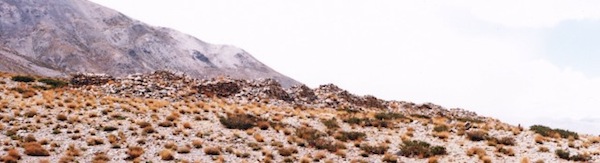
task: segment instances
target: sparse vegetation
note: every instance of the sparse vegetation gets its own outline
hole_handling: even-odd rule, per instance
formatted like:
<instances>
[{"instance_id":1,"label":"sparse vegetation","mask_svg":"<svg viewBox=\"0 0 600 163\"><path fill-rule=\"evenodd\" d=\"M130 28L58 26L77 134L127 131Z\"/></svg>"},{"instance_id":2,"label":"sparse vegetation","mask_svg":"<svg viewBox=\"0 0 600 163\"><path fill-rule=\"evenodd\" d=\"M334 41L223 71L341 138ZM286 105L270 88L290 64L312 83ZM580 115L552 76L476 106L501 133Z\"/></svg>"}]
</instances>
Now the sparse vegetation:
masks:
<instances>
[{"instance_id":1,"label":"sparse vegetation","mask_svg":"<svg viewBox=\"0 0 600 163\"><path fill-rule=\"evenodd\" d=\"M218 147L214 146L216 147L210 147L204 148L204 153L208 155L220 155L221 153L221 149L222 148Z\"/></svg>"},{"instance_id":2,"label":"sparse vegetation","mask_svg":"<svg viewBox=\"0 0 600 163\"><path fill-rule=\"evenodd\" d=\"M530 130L543 136L547 137L551 137L554 135L558 135L559 137L566 138L572 137L575 139L579 139L579 135L576 133L571 131L560 129L553 129L549 127L541 125L534 125L530 127Z\"/></svg>"},{"instance_id":3,"label":"sparse vegetation","mask_svg":"<svg viewBox=\"0 0 600 163\"><path fill-rule=\"evenodd\" d=\"M470 131L465 134L467 134L467 138L472 141L479 141L486 140L487 138L487 133L485 131L479 130L473 130L475 131Z\"/></svg>"},{"instance_id":4,"label":"sparse vegetation","mask_svg":"<svg viewBox=\"0 0 600 163\"><path fill-rule=\"evenodd\" d=\"M68 85L68 83L64 81L56 79L46 78L41 78L43 79L38 79L38 82L45 83L47 85L51 86L52 88L56 88L63 87L67 85Z\"/></svg>"},{"instance_id":5,"label":"sparse vegetation","mask_svg":"<svg viewBox=\"0 0 600 163\"><path fill-rule=\"evenodd\" d=\"M128 148L127 155L129 156L125 159L130 160L132 160L137 158L141 156L141 155L145 153L143 148L141 147L139 147L135 146L137 147L132 147Z\"/></svg>"},{"instance_id":6,"label":"sparse vegetation","mask_svg":"<svg viewBox=\"0 0 600 163\"><path fill-rule=\"evenodd\" d=\"M511 146L515 145L516 143L514 142L516 142L514 138L512 137L503 137L497 140L498 144L506 145Z\"/></svg>"},{"instance_id":7,"label":"sparse vegetation","mask_svg":"<svg viewBox=\"0 0 600 163\"><path fill-rule=\"evenodd\" d=\"M441 155L443 155L447 153L445 147L439 146L432 146L428 143L423 141L413 140L407 140L402 142L404 143L400 146L400 150L397 154L408 157L412 157L425 158L432 156Z\"/></svg>"},{"instance_id":8,"label":"sparse vegetation","mask_svg":"<svg viewBox=\"0 0 600 163\"><path fill-rule=\"evenodd\" d=\"M244 114L232 114L234 115L230 115L227 117L220 117L220 121L226 128L231 129L236 129L245 130L256 126L257 121L255 117L250 115Z\"/></svg>"},{"instance_id":9,"label":"sparse vegetation","mask_svg":"<svg viewBox=\"0 0 600 163\"><path fill-rule=\"evenodd\" d=\"M569 151L568 150L558 149L556 151L555 149L555 154L560 158L562 159L574 161L578 161L585 162L591 160L591 158L589 155L585 154L579 154L571 156Z\"/></svg>"},{"instance_id":10,"label":"sparse vegetation","mask_svg":"<svg viewBox=\"0 0 600 163\"><path fill-rule=\"evenodd\" d=\"M332 119L325 119L320 121L329 129L335 129L339 128L339 126L336 119L334 118L330 118Z\"/></svg>"},{"instance_id":11,"label":"sparse vegetation","mask_svg":"<svg viewBox=\"0 0 600 163\"><path fill-rule=\"evenodd\" d=\"M449 131L449 127L446 125L436 125L433 129L434 132L442 132Z\"/></svg>"},{"instance_id":12,"label":"sparse vegetation","mask_svg":"<svg viewBox=\"0 0 600 163\"><path fill-rule=\"evenodd\" d=\"M164 149L159 152L159 157L160 155L161 160L168 161L173 160L175 159L173 151L169 149Z\"/></svg>"},{"instance_id":13,"label":"sparse vegetation","mask_svg":"<svg viewBox=\"0 0 600 163\"><path fill-rule=\"evenodd\" d=\"M290 147L286 147L284 148L279 148L278 151L280 155L285 157L290 156L293 154L298 153L298 150L296 148Z\"/></svg>"},{"instance_id":14,"label":"sparse vegetation","mask_svg":"<svg viewBox=\"0 0 600 163\"><path fill-rule=\"evenodd\" d=\"M380 155L386 153L389 148L388 146L384 145L380 145L374 146L367 144L362 144L360 147L360 149L364 151L365 153L372 154L376 154Z\"/></svg>"},{"instance_id":15,"label":"sparse vegetation","mask_svg":"<svg viewBox=\"0 0 600 163\"><path fill-rule=\"evenodd\" d=\"M391 112L380 112L375 114L375 118L379 120L386 120L397 119L406 118L403 114L399 113Z\"/></svg>"},{"instance_id":16,"label":"sparse vegetation","mask_svg":"<svg viewBox=\"0 0 600 163\"><path fill-rule=\"evenodd\" d=\"M460 118L456 118L456 120L464 122L477 123L483 123L484 121L478 119L467 117L458 117Z\"/></svg>"},{"instance_id":17,"label":"sparse vegetation","mask_svg":"<svg viewBox=\"0 0 600 163\"><path fill-rule=\"evenodd\" d=\"M362 132L358 132L352 131L348 132L344 131L340 131L342 132L338 132L335 136L335 139L337 139L341 141L346 141L350 140L353 141L361 139L364 139L366 136L366 134Z\"/></svg>"},{"instance_id":18,"label":"sparse vegetation","mask_svg":"<svg viewBox=\"0 0 600 163\"><path fill-rule=\"evenodd\" d=\"M128 79L113 80L102 85L79 85L67 86L62 79L40 79L35 82L10 81L10 75L0 75L0 102L0 130L5 138L0 142L5 152L0 158L1 162L75 162L83 160L89 162L184 162L212 161L219 162L246 160L252 162L398 162L406 161L429 162L501 162L505 161L522 162L556 161L557 157L564 161L597 162L596 157L600 152L597 148L600 141L599 136L579 135L570 131L534 125L529 132L520 127L502 123L495 119L464 114L446 114L443 109L421 110L410 110L417 104L390 101L391 111L378 109L357 107L335 94L320 94L314 104L307 105L297 101L290 103L254 95L253 92L245 92L229 97L207 96L190 88L203 81L192 80L181 82L176 80L165 82L143 77L141 81L121 82ZM323 95L335 102L322 105ZM247 85L239 84L241 90L248 91ZM351 111L339 108L352 108ZM462 151L449 151L458 148ZM467 159L462 155L473 156Z\"/></svg>"},{"instance_id":19,"label":"sparse vegetation","mask_svg":"<svg viewBox=\"0 0 600 163\"><path fill-rule=\"evenodd\" d=\"M50 154L47 150L43 148L41 144L37 142L28 142L23 144L24 152L26 155L33 156L49 156Z\"/></svg>"},{"instance_id":20,"label":"sparse vegetation","mask_svg":"<svg viewBox=\"0 0 600 163\"><path fill-rule=\"evenodd\" d=\"M36 79L34 77L28 76L16 75L18 76L14 76L10 79L13 81L20 82L30 83L28 82L34 82Z\"/></svg>"}]
</instances>

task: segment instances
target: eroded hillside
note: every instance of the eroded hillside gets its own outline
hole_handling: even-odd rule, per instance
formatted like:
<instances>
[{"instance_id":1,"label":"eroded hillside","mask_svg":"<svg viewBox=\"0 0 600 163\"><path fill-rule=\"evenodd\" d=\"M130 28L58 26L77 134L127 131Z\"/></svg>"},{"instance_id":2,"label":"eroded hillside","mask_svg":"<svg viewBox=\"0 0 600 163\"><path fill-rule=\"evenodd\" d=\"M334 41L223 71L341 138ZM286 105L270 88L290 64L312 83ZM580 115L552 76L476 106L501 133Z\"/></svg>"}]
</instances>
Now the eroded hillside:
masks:
<instances>
[{"instance_id":1,"label":"eroded hillside","mask_svg":"<svg viewBox=\"0 0 600 163\"><path fill-rule=\"evenodd\" d=\"M156 162L168 161L179 162L422 162L532 162L595 161L599 160L600 139L596 136L580 135L569 131L535 126L530 130L507 124L460 109L448 109L432 104L417 104L399 101L384 101L371 96L357 96L331 84L312 89L302 85L286 89L273 80L236 80L225 78L199 80L167 72L157 72L146 75L131 75L125 79L99 75L76 75L71 79L49 79L0 73L0 141L2 145L0 156L4 162L141 162L149 161Z\"/></svg>"}]
</instances>

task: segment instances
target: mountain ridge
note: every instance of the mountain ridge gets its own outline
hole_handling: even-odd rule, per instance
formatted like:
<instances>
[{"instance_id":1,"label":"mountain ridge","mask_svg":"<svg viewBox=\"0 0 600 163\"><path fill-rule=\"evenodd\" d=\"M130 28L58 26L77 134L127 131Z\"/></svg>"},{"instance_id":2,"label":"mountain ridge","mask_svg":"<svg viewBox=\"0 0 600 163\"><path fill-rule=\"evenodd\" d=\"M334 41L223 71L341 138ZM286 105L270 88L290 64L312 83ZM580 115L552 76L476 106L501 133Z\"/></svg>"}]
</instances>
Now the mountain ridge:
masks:
<instances>
[{"instance_id":1,"label":"mountain ridge","mask_svg":"<svg viewBox=\"0 0 600 163\"><path fill-rule=\"evenodd\" d=\"M66 77L68 74L81 72L92 73L104 73L114 76L123 76L136 73L147 73L159 70L165 70L182 72L197 78L208 78L218 76L229 76L242 79L265 78L273 78L287 87L298 84L298 82L277 72L259 61L242 49L229 45L215 45L207 43L189 35L167 28L150 26L144 23L130 18L118 12L85 0L64 0L48 1L22 0L9 0L0 2L0 17L0 35L3 58L0 63L11 63L12 69L5 66L0 66L1 70L19 73L31 73L39 75L58 76Z\"/></svg>"}]
</instances>

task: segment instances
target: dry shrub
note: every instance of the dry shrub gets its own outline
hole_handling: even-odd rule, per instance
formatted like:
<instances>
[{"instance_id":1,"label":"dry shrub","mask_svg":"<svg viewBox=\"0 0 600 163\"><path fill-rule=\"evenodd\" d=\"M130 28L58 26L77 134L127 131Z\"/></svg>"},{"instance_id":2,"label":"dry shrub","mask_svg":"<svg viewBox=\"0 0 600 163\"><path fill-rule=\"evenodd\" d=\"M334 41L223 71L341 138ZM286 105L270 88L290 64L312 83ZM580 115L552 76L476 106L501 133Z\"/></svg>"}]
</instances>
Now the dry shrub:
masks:
<instances>
[{"instance_id":1,"label":"dry shrub","mask_svg":"<svg viewBox=\"0 0 600 163\"><path fill-rule=\"evenodd\" d=\"M259 121L258 123L257 121L257 126L262 130L266 130L270 127L270 123L267 121Z\"/></svg>"},{"instance_id":2,"label":"dry shrub","mask_svg":"<svg viewBox=\"0 0 600 163\"><path fill-rule=\"evenodd\" d=\"M255 134L254 134L253 138L254 136L254 139L258 142L264 142L264 138L261 134L257 133Z\"/></svg>"},{"instance_id":3,"label":"dry shrub","mask_svg":"<svg viewBox=\"0 0 600 163\"><path fill-rule=\"evenodd\" d=\"M151 128L152 124L151 123L143 121L140 121L135 124L139 125L140 128L145 128L150 126Z\"/></svg>"},{"instance_id":4,"label":"dry shrub","mask_svg":"<svg viewBox=\"0 0 600 163\"><path fill-rule=\"evenodd\" d=\"M387 153L383 156L382 160L383 162L390 163L394 163L398 162L398 158L397 156L392 154Z\"/></svg>"},{"instance_id":5,"label":"dry shrub","mask_svg":"<svg viewBox=\"0 0 600 163\"><path fill-rule=\"evenodd\" d=\"M449 138L450 134L448 131L444 131L440 132L437 132L433 133L434 136L439 138L441 139L445 139Z\"/></svg>"},{"instance_id":6,"label":"dry shrub","mask_svg":"<svg viewBox=\"0 0 600 163\"><path fill-rule=\"evenodd\" d=\"M109 143L112 144L116 144L118 141L117 135L116 137L114 134L109 134L107 137Z\"/></svg>"},{"instance_id":7,"label":"dry shrub","mask_svg":"<svg viewBox=\"0 0 600 163\"><path fill-rule=\"evenodd\" d=\"M291 147L286 147L284 148L279 148L278 151L280 155L285 157L290 156L293 154L298 152L299 151L295 148Z\"/></svg>"},{"instance_id":8,"label":"dry shrub","mask_svg":"<svg viewBox=\"0 0 600 163\"><path fill-rule=\"evenodd\" d=\"M24 142L36 142L37 141L35 137L31 134L28 135L24 138L23 139Z\"/></svg>"},{"instance_id":9,"label":"dry shrub","mask_svg":"<svg viewBox=\"0 0 600 163\"><path fill-rule=\"evenodd\" d=\"M2 159L3 162L6 163L18 163L18 159L17 159L13 157L7 156L3 156Z\"/></svg>"},{"instance_id":10,"label":"dry shrub","mask_svg":"<svg viewBox=\"0 0 600 163\"><path fill-rule=\"evenodd\" d=\"M183 154L190 153L191 149L191 147L187 146L180 146L182 147L178 147L177 152L178 153Z\"/></svg>"},{"instance_id":11,"label":"dry shrub","mask_svg":"<svg viewBox=\"0 0 600 163\"><path fill-rule=\"evenodd\" d=\"M14 163L12 162L16 163L18 159L19 160L21 159L21 155L20 155L18 150L14 148L12 148L7 151L7 155L2 157L2 160L5 162L9 162Z\"/></svg>"},{"instance_id":12,"label":"dry shrub","mask_svg":"<svg viewBox=\"0 0 600 163\"><path fill-rule=\"evenodd\" d=\"M538 151L541 152L549 152L550 151L549 148L542 146L538 148Z\"/></svg>"},{"instance_id":13,"label":"dry shrub","mask_svg":"<svg viewBox=\"0 0 600 163\"><path fill-rule=\"evenodd\" d=\"M228 115L228 117L227 118L223 117L219 117L220 121L226 128L231 129L236 129L245 130L253 127L256 126L257 119L253 116L245 114L231 114L233 115Z\"/></svg>"},{"instance_id":14,"label":"dry shrub","mask_svg":"<svg viewBox=\"0 0 600 163\"><path fill-rule=\"evenodd\" d=\"M321 151L317 152L314 156L313 161L318 162L318 161L323 159L327 157L327 153L324 151Z\"/></svg>"},{"instance_id":15,"label":"dry shrub","mask_svg":"<svg viewBox=\"0 0 600 163\"><path fill-rule=\"evenodd\" d=\"M515 141L516 142L514 138L510 137L503 137L497 140L498 145L499 144L511 146L515 145Z\"/></svg>"},{"instance_id":16,"label":"dry shrub","mask_svg":"<svg viewBox=\"0 0 600 163\"><path fill-rule=\"evenodd\" d=\"M57 116L57 120L61 121L65 121L69 118L64 114L58 114Z\"/></svg>"},{"instance_id":17,"label":"dry shrub","mask_svg":"<svg viewBox=\"0 0 600 163\"><path fill-rule=\"evenodd\" d=\"M509 156L514 156L515 154L514 150L511 148L507 148L500 146L501 147L497 147L497 152L499 152Z\"/></svg>"},{"instance_id":18,"label":"dry shrub","mask_svg":"<svg viewBox=\"0 0 600 163\"><path fill-rule=\"evenodd\" d=\"M30 118L36 116L38 114L36 110L35 109L31 109L26 112L24 114L25 117Z\"/></svg>"},{"instance_id":19,"label":"dry shrub","mask_svg":"<svg viewBox=\"0 0 600 163\"><path fill-rule=\"evenodd\" d=\"M221 153L221 148L219 147L208 147L204 149L204 152L208 155L220 155Z\"/></svg>"},{"instance_id":20,"label":"dry shrub","mask_svg":"<svg viewBox=\"0 0 600 163\"><path fill-rule=\"evenodd\" d=\"M481 159L483 163L492 163L491 157L487 156L483 156Z\"/></svg>"},{"instance_id":21,"label":"dry shrub","mask_svg":"<svg viewBox=\"0 0 600 163\"><path fill-rule=\"evenodd\" d=\"M428 157L427 163L438 163L439 161L438 162L439 158L437 157L430 157L429 159Z\"/></svg>"},{"instance_id":22,"label":"dry shrub","mask_svg":"<svg viewBox=\"0 0 600 163\"><path fill-rule=\"evenodd\" d=\"M467 138L472 141L479 141L486 140L487 138L487 133L484 131L480 130L476 130L474 131L470 131L465 134L467 134Z\"/></svg>"},{"instance_id":23,"label":"dry shrub","mask_svg":"<svg viewBox=\"0 0 600 163\"><path fill-rule=\"evenodd\" d=\"M75 144L70 144L67 149L66 153L64 153L68 156L81 156L81 152L75 147Z\"/></svg>"},{"instance_id":24,"label":"dry shrub","mask_svg":"<svg viewBox=\"0 0 600 163\"><path fill-rule=\"evenodd\" d=\"M174 125L173 122L169 121L162 121L164 122L160 122L158 125L158 126L163 127L172 127Z\"/></svg>"},{"instance_id":25,"label":"dry shrub","mask_svg":"<svg viewBox=\"0 0 600 163\"><path fill-rule=\"evenodd\" d=\"M412 141L408 140L407 141L403 141L403 143L400 147L400 151L397 153L400 155L408 157L412 157L425 158L432 156L441 155L443 155L447 153L445 147L439 146L432 146L428 143L423 141L413 140Z\"/></svg>"},{"instance_id":26,"label":"dry shrub","mask_svg":"<svg viewBox=\"0 0 600 163\"><path fill-rule=\"evenodd\" d=\"M165 149L161 151L160 150L159 155L162 160L168 161L176 159L174 157L173 151L169 149Z\"/></svg>"},{"instance_id":27,"label":"dry shrub","mask_svg":"<svg viewBox=\"0 0 600 163\"><path fill-rule=\"evenodd\" d=\"M145 135L146 134L156 133L156 131L152 126L148 126L144 128L143 127L142 131Z\"/></svg>"},{"instance_id":28,"label":"dry shrub","mask_svg":"<svg viewBox=\"0 0 600 163\"><path fill-rule=\"evenodd\" d=\"M91 137L86 140L86 141L89 147L90 146L100 145L104 144L103 140L99 138L93 137Z\"/></svg>"},{"instance_id":29,"label":"dry shrub","mask_svg":"<svg viewBox=\"0 0 600 163\"><path fill-rule=\"evenodd\" d=\"M27 155L32 156L48 156L50 155L48 151L47 150L43 148L41 144L37 142L28 142L23 144L23 148L25 149L24 153Z\"/></svg>"},{"instance_id":30,"label":"dry shrub","mask_svg":"<svg viewBox=\"0 0 600 163\"><path fill-rule=\"evenodd\" d=\"M137 158L144 154L144 149L141 147L130 147L127 152L128 157L125 159L130 160L132 160Z\"/></svg>"},{"instance_id":31,"label":"dry shrub","mask_svg":"<svg viewBox=\"0 0 600 163\"><path fill-rule=\"evenodd\" d=\"M477 155L480 158L482 158L487 155L485 150L481 148L477 147L471 147L473 148L469 148L466 153L467 153L468 157L469 156Z\"/></svg>"},{"instance_id":32,"label":"dry shrub","mask_svg":"<svg viewBox=\"0 0 600 163\"><path fill-rule=\"evenodd\" d=\"M165 148L170 149L176 149L177 147L176 143L172 141L167 142L164 146Z\"/></svg>"},{"instance_id":33,"label":"dry shrub","mask_svg":"<svg viewBox=\"0 0 600 163\"><path fill-rule=\"evenodd\" d=\"M64 156L60 158L58 162L61 163L69 163L76 162L75 158L71 156Z\"/></svg>"},{"instance_id":34,"label":"dry shrub","mask_svg":"<svg viewBox=\"0 0 600 163\"><path fill-rule=\"evenodd\" d=\"M192 141L192 146L194 146L196 148L202 148L203 142L203 141L199 139L196 139Z\"/></svg>"},{"instance_id":35,"label":"dry shrub","mask_svg":"<svg viewBox=\"0 0 600 163\"><path fill-rule=\"evenodd\" d=\"M184 124L183 122L183 127L187 129L192 129L192 126L190 122L185 122Z\"/></svg>"},{"instance_id":36,"label":"dry shrub","mask_svg":"<svg viewBox=\"0 0 600 163\"><path fill-rule=\"evenodd\" d=\"M365 133L361 132L356 132L352 131L348 132L344 131L340 131L333 137L341 141L346 141L350 140L352 141L364 139L367 135Z\"/></svg>"},{"instance_id":37,"label":"dry shrub","mask_svg":"<svg viewBox=\"0 0 600 163\"><path fill-rule=\"evenodd\" d=\"M537 134L534 136L534 141L538 144L543 144L546 140L546 138L541 135Z\"/></svg>"},{"instance_id":38,"label":"dry shrub","mask_svg":"<svg viewBox=\"0 0 600 163\"><path fill-rule=\"evenodd\" d=\"M95 153L95 155L92 161L92 163L105 163L110 161L110 158L105 154L107 153L101 152L97 152L99 153Z\"/></svg>"},{"instance_id":39,"label":"dry shrub","mask_svg":"<svg viewBox=\"0 0 600 163\"><path fill-rule=\"evenodd\" d=\"M382 154L386 153L389 148L385 145L373 146L366 144L362 144L360 147L360 149L369 154Z\"/></svg>"}]
</instances>

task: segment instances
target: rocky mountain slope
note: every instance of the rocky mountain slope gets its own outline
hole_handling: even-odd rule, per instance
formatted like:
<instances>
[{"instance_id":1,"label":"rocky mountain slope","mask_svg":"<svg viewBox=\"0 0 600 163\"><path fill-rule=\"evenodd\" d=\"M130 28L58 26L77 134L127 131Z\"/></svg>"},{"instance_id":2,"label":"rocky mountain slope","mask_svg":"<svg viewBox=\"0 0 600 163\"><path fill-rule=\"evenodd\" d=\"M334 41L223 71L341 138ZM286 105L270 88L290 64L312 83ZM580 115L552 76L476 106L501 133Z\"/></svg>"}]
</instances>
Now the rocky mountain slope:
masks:
<instances>
[{"instance_id":1,"label":"rocky mountain slope","mask_svg":"<svg viewBox=\"0 0 600 163\"><path fill-rule=\"evenodd\" d=\"M1 0L0 5L0 70L19 73L25 73L49 76L64 76L77 72L103 73L115 76L124 76L135 73L147 73L159 70L168 70L178 72L182 72L197 78L208 78L223 75L242 79L273 78L287 87L298 84L298 82L275 71L257 60L243 50L232 46L224 45L215 45L207 43L185 34L166 28L153 27L130 18L118 12L93 3L86 0L53 0L49 1L29 0Z\"/></svg>"},{"instance_id":2,"label":"rocky mountain slope","mask_svg":"<svg viewBox=\"0 0 600 163\"><path fill-rule=\"evenodd\" d=\"M573 132L536 125L528 128L508 124L461 109L447 109L431 103L421 104L399 101L386 101L370 96L358 96L331 84L312 89L305 86L285 88L273 80L242 80L223 78L201 80L162 71L119 78L103 75L76 75L69 79L53 79L0 73L0 140L2 147L0 159L5 162L232 162L476 162L596 162L600 161L600 136L580 135Z\"/></svg>"}]
</instances>

